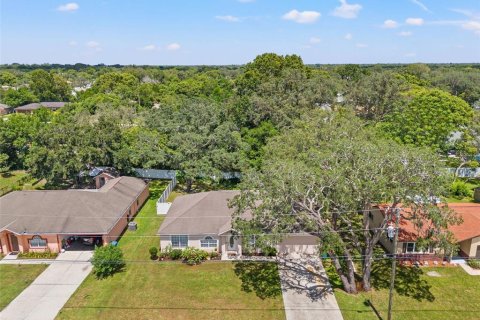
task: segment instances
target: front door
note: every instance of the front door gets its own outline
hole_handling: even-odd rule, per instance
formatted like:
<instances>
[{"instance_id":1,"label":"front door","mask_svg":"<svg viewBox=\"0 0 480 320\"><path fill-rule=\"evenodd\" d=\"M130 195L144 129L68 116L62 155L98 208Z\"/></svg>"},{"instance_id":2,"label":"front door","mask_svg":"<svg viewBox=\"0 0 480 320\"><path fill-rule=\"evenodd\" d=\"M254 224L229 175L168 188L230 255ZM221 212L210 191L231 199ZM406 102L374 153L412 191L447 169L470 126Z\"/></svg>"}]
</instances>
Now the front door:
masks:
<instances>
[{"instance_id":1,"label":"front door","mask_svg":"<svg viewBox=\"0 0 480 320\"><path fill-rule=\"evenodd\" d=\"M237 249L237 242L235 238L235 236L231 235L228 239L228 244L227 244L229 252L230 251L236 251Z\"/></svg>"},{"instance_id":2,"label":"front door","mask_svg":"<svg viewBox=\"0 0 480 320\"><path fill-rule=\"evenodd\" d=\"M477 246L476 258L480 258L480 245Z\"/></svg>"},{"instance_id":3,"label":"front door","mask_svg":"<svg viewBox=\"0 0 480 320\"><path fill-rule=\"evenodd\" d=\"M12 234L10 234L11 246L11 251L13 252L17 252L19 251L19 247L18 240L16 236Z\"/></svg>"}]
</instances>

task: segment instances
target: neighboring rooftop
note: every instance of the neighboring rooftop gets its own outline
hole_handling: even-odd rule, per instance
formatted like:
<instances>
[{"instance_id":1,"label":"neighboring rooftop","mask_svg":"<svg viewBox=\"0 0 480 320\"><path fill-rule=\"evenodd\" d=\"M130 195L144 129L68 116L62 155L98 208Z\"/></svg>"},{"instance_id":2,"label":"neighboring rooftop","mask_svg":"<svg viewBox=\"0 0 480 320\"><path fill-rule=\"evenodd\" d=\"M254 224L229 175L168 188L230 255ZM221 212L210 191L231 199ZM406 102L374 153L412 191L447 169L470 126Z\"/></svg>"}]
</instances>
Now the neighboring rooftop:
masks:
<instances>
[{"instance_id":1,"label":"neighboring rooftop","mask_svg":"<svg viewBox=\"0 0 480 320\"><path fill-rule=\"evenodd\" d=\"M0 198L0 231L6 229L18 234L54 233L65 234L107 234L146 186L143 180L132 177L119 177L109 181L100 189L87 189L18 191L12 192Z\"/></svg>"},{"instance_id":2,"label":"neighboring rooftop","mask_svg":"<svg viewBox=\"0 0 480 320\"><path fill-rule=\"evenodd\" d=\"M457 241L459 242L480 236L480 204L472 203L451 203L447 206L454 210L463 219L463 223L459 225L453 225L448 228L454 235ZM417 237L417 232L412 222L408 220L409 210L404 208L402 215L403 217L400 222L400 226L399 241L406 242L411 241L415 241ZM383 212L386 206L381 206ZM429 226L425 226L426 229Z\"/></svg>"},{"instance_id":3,"label":"neighboring rooftop","mask_svg":"<svg viewBox=\"0 0 480 320\"><path fill-rule=\"evenodd\" d=\"M55 110L63 107L66 103L67 102L40 102L38 103L32 103L15 108L16 111L32 111L40 108L43 107L50 109L54 109Z\"/></svg>"},{"instance_id":4,"label":"neighboring rooftop","mask_svg":"<svg viewBox=\"0 0 480 320\"><path fill-rule=\"evenodd\" d=\"M217 191L205 192L181 196L177 197L170 208L165 219L158 232L159 235L184 234L182 235L221 234L231 230L231 223L233 208L229 208L228 204L229 200L239 194L239 191L225 191Z\"/></svg>"}]
</instances>

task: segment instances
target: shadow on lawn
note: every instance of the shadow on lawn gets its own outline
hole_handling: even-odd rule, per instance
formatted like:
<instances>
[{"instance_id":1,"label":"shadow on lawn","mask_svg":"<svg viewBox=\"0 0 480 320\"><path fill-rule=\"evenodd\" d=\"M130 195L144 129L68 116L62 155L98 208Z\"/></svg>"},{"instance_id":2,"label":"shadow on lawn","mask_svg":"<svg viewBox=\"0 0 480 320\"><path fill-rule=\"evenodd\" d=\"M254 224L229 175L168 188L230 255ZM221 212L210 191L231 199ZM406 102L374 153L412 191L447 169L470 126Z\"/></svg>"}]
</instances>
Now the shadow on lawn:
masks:
<instances>
[{"instance_id":1,"label":"shadow on lawn","mask_svg":"<svg viewBox=\"0 0 480 320\"><path fill-rule=\"evenodd\" d=\"M255 292L258 297L262 299L278 297L281 293L281 288L279 279L278 268L276 264L272 262L236 261L238 262L233 262L235 274L239 277L242 282L241 289L246 292Z\"/></svg>"},{"instance_id":2,"label":"shadow on lawn","mask_svg":"<svg viewBox=\"0 0 480 320\"><path fill-rule=\"evenodd\" d=\"M427 300L427 301L432 302L436 299L430 291L431 287L426 280L422 279L423 271L418 267L397 265L394 289L399 295L409 297L419 301ZM388 289L390 285L391 265L390 261L385 260L383 261L377 261L372 269L372 284L375 289Z\"/></svg>"}]
</instances>

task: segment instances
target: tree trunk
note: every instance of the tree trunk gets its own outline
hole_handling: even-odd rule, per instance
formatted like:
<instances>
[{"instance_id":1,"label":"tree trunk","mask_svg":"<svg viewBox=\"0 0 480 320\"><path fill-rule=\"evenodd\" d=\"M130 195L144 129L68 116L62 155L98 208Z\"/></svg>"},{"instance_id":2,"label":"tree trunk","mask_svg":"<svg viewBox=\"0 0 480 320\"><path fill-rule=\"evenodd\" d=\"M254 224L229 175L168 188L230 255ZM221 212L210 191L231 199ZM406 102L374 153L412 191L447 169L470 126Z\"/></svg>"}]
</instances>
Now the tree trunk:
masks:
<instances>
[{"instance_id":1,"label":"tree trunk","mask_svg":"<svg viewBox=\"0 0 480 320\"><path fill-rule=\"evenodd\" d=\"M363 272L363 288L366 292L371 290L371 275L372 261L373 251L372 247L368 246L365 252L362 274Z\"/></svg>"},{"instance_id":2,"label":"tree trunk","mask_svg":"<svg viewBox=\"0 0 480 320\"><path fill-rule=\"evenodd\" d=\"M343 285L344 289L347 293L354 294L358 294L355 282L354 271L353 266L353 262L349 254L347 258L346 256L347 262L348 273L345 273L339 261L338 257L334 256L332 259L332 261L336 270L338 275L339 275Z\"/></svg>"},{"instance_id":3,"label":"tree trunk","mask_svg":"<svg viewBox=\"0 0 480 320\"><path fill-rule=\"evenodd\" d=\"M191 179L186 179L186 189L187 193L190 193L192 189L193 180Z\"/></svg>"}]
</instances>

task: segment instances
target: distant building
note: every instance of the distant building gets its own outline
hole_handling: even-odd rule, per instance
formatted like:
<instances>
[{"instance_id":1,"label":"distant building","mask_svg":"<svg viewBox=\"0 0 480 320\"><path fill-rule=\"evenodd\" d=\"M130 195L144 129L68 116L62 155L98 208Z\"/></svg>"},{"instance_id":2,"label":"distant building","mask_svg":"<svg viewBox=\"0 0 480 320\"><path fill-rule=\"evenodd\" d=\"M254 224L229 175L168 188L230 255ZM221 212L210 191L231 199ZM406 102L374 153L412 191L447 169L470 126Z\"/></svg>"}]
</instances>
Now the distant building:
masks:
<instances>
[{"instance_id":1,"label":"distant building","mask_svg":"<svg viewBox=\"0 0 480 320\"><path fill-rule=\"evenodd\" d=\"M55 111L63 107L66 103L67 102L41 102L37 103L32 103L22 106L15 108L15 112L18 113L31 113L36 110L42 107L44 107L51 110L51 111Z\"/></svg>"},{"instance_id":2,"label":"distant building","mask_svg":"<svg viewBox=\"0 0 480 320\"><path fill-rule=\"evenodd\" d=\"M12 109L11 108L10 106L4 104L0 104L0 115L4 115L10 113Z\"/></svg>"}]
</instances>

